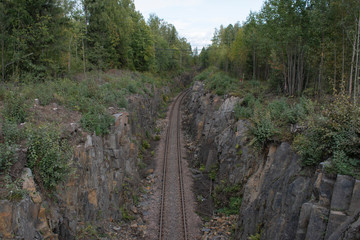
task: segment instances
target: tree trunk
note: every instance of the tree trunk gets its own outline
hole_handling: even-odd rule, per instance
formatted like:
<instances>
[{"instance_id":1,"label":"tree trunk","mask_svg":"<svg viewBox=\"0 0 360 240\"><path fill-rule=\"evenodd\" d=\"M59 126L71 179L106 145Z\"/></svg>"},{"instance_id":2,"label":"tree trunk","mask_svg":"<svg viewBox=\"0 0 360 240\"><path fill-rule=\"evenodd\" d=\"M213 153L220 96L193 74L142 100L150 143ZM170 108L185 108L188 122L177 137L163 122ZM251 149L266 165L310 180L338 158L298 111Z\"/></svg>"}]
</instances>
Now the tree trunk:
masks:
<instances>
[{"instance_id":1,"label":"tree trunk","mask_svg":"<svg viewBox=\"0 0 360 240\"><path fill-rule=\"evenodd\" d=\"M83 69L85 77L86 79L86 63L85 52L85 48L84 39L82 36L82 40L83 52Z\"/></svg>"},{"instance_id":2,"label":"tree trunk","mask_svg":"<svg viewBox=\"0 0 360 240\"><path fill-rule=\"evenodd\" d=\"M322 89L322 85L323 71L324 55L324 47L322 43L321 59L319 73L318 85L319 95L321 95Z\"/></svg>"},{"instance_id":3,"label":"tree trunk","mask_svg":"<svg viewBox=\"0 0 360 240\"><path fill-rule=\"evenodd\" d=\"M6 81L5 80L5 60L4 56L5 46L4 40L2 37L1 44L1 58L2 74L2 82Z\"/></svg>"},{"instance_id":4,"label":"tree trunk","mask_svg":"<svg viewBox=\"0 0 360 240\"><path fill-rule=\"evenodd\" d=\"M336 67L337 59L337 50L335 45L334 54L334 70L333 85L333 90L335 94L336 88L336 79L337 71Z\"/></svg>"},{"instance_id":5,"label":"tree trunk","mask_svg":"<svg viewBox=\"0 0 360 240\"><path fill-rule=\"evenodd\" d=\"M254 81L256 78L256 59L255 50L255 46L253 49L253 77L252 77Z\"/></svg>"},{"instance_id":6,"label":"tree trunk","mask_svg":"<svg viewBox=\"0 0 360 240\"><path fill-rule=\"evenodd\" d=\"M357 43L356 54L356 60L355 71L354 88L354 94L353 92L354 100L355 105L356 103L357 91L358 85L357 87L359 75L359 56L360 38L360 16L359 14L358 25Z\"/></svg>"},{"instance_id":7,"label":"tree trunk","mask_svg":"<svg viewBox=\"0 0 360 240\"><path fill-rule=\"evenodd\" d=\"M357 34L357 25L356 23L355 25L355 29L356 27L354 38L353 45L353 49L351 65L350 75L349 84L349 96L351 96L352 92L353 78L353 74L354 66L356 51ZM357 21L355 22L357 23Z\"/></svg>"},{"instance_id":8,"label":"tree trunk","mask_svg":"<svg viewBox=\"0 0 360 240\"><path fill-rule=\"evenodd\" d=\"M73 36L72 34L69 44L69 51L68 55L69 53L68 60L68 73L72 72L71 71L71 45L73 37Z\"/></svg>"},{"instance_id":9,"label":"tree trunk","mask_svg":"<svg viewBox=\"0 0 360 240\"><path fill-rule=\"evenodd\" d=\"M345 29L343 25L342 43L342 69L341 82L344 83L344 76L345 72L344 74L345 68Z\"/></svg>"}]
</instances>

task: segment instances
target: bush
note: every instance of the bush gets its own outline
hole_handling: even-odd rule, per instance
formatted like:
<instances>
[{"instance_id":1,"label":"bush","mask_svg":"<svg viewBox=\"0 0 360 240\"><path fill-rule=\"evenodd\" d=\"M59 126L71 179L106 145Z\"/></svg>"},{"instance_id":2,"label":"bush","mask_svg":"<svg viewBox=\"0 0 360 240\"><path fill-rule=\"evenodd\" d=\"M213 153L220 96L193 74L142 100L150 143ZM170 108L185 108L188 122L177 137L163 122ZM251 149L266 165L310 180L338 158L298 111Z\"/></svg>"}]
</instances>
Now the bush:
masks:
<instances>
[{"instance_id":1,"label":"bush","mask_svg":"<svg viewBox=\"0 0 360 240\"><path fill-rule=\"evenodd\" d=\"M254 109L261 106L260 101L255 98L254 95L249 93L250 94L246 94L241 104L239 103L236 104L234 108L234 115L237 120L244 118L247 119L252 117L254 112Z\"/></svg>"},{"instance_id":2,"label":"bush","mask_svg":"<svg viewBox=\"0 0 360 240\"><path fill-rule=\"evenodd\" d=\"M54 99L54 86L53 82L49 81L50 82L39 83L33 84L29 84L24 87L23 92L27 99L33 100L37 98L38 100L39 98L40 105L44 106L50 104Z\"/></svg>"},{"instance_id":3,"label":"bush","mask_svg":"<svg viewBox=\"0 0 360 240\"><path fill-rule=\"evenodd\" d=\"M206 88L215 92L215 94L220 95L229 94L230 92L231 91L235 89L235 84L238 83L238 80L230 77L224 73L220 72L218 72L214 74L209 78L205 80L205 84Z\"/></svg>"},{"instance_id":4,"label":"bush","mask_svg":"<svg viewBox=\"0 0 360 240\"><path fill-rule=\"evenodd\" d=\"M68 162L71 156L70 148L66 142L61 140L59 132L55 127L49 125L45 125L38 128L28 130L28 163L33 172L41 178L41 184L46 189L50 191L54 190L58 183L64 180L69 171Z\"/></svg>"},{"instance_id":5,"label":"bush","mask_svg":"<svg viewBox=\"0 0 360 240\"><path fill-rule=\"evenodd\" d=\"M16 145L11 145L7 142L3 144L0 144L0 171L2 172L8 170L16 160Z\"/></svg>"},{"instance_id":6,"label":"bush","mask_svg":"<svg viewBox=\"0 0 360 240\"><path fill-rule=\"evenodd\" d=\"M10 91L11 92L7 95L3 111L2 113L4 118L10 121L18 123L22 123L25 122L27 115L27 106L25 102L25 98L19 94L15 94L14 92Z\"/></svg>"},{"instance_id":7,"label":"bush","mask_svg":"<svg viewBox=\"0 0 360 240\"><path fill-rule=\"evenodd\" d=\"M89 105L90 108L87 113L83 114L82 118L81 119L81 126L87 131L91 132L95 132L96 135L104 135L109 133L110 126L114 123L114 117L107 113L103 107L95 104L96 105L90 106Z\"/></svg>"},{"instance_id":8,"label":"bush","mask_svg":"<svg viewBox=\"0 0 360 240\"><path fill-rule=\"evenodd\" d=\"M234 215L239 213L242 202L242 198L240 197L231 197L230 200L229 206L227 207L222 208L218 210L218 212L223 213L227 215Z\"/></svg>"},{"instance_id":9,"label":"bush","mask_svg":"<svg viewBox=\"0 0 360 240\"><path fill-rule=\"evenodd\" d=\"M238 214L239 211L241 206L242 200L241 192L242 186L239 184L234 185L232 184L223 182L223 183L216 185L216 186L213 193L213 199L218 212L223 213L227 215Z\"/></svg>"},{"instance_id":10,"label":"bush","mask_svg":"<svg viewBox=\"0 0 360 240\"><path fill-rule=\"evenodd\" d=\"M253 139L252 140L250 144L260 148L264 147L274 136L274 135L278 133L278 129L275 126L271 119L270 114L269 112L259 111L255 113L253 119L252 117L253 125L251 128L250 126L249 132Z\"/></svg>"},{"instance_id":11,"label":"bush","mask_svg":"<svg viewBox=\"0 0 360 240\"><path fill-rule=\"evenodd\" d=\"M328 170L334 172L359 177L360 163L360 110L345 94L335 95L335 99L331 103L326 105L319 114L313 114L308 117L306 121L307 129L301 134L296 137L293 145L296 151L300 154L303 164L307 166L315 166L321 162L329 158L332 160Z\"/></svg>"},{"instance_id":12,"label":"bush","mask_svg":"<svg viewBox=\"0 0 360 240\"><path fill-rule=\"evenodd\" d=\"M142 145L143 149L149 149L150 147L150 145L148 141L147 140L143 140Z\"/></svg>"},{"instance_id":13,"label":"bush","mask_svg":"<svg viewBox=\"0 0 360 240\"><path fill-rule=\"evenodd\" d=\"M12 143L17 143L23 139L24 139L25 135L24 130L17 127L19 126L15 123L5 119L3 122L2 127L2 134L4 138L5 142Z\"/></svg>"}]
</instances>

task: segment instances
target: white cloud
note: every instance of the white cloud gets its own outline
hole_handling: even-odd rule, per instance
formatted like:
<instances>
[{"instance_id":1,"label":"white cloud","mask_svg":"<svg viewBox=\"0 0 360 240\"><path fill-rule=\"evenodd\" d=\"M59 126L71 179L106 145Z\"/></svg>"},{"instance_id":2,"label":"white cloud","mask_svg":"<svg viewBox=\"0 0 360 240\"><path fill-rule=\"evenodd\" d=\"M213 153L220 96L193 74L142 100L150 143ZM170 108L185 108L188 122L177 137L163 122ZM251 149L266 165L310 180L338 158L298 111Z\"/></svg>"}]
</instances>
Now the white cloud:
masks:
<instances>
[{"instance_id":1,"label":"white cloud","mask_svg":"<svg viewBox=\"0 0 360 240\"><path fill-rule=\"evenodd\" d=\"M140 11L146 19L148 18L150 13L154 13L167 22L174 25L178 31L180 37L185 37L191 44L193 48L197 47L201 49L204 46L211 44L211 40L213 36L215 28L219 28L222 25L226 26L240 21L240 23L245 20L251 10L260 10L263 0L227 0L223 1L215 0L140 0L134 0L136 9Z\"/></svg>"},{"instance_id":2,"label":"white cloud","mask_svg":"<svg viewBox=\"0 0 360 240\"><path fill-rule=\"evenodd\" d=\"M173 8L180 7L193 7L198 6L202 4L206 4L204 0L150 0L152 1L146 0L135 0L135 4L137 9L144 9L148 12L156 12L157 10L164 9L169 7Z\"/></svg>"}]
</instances>

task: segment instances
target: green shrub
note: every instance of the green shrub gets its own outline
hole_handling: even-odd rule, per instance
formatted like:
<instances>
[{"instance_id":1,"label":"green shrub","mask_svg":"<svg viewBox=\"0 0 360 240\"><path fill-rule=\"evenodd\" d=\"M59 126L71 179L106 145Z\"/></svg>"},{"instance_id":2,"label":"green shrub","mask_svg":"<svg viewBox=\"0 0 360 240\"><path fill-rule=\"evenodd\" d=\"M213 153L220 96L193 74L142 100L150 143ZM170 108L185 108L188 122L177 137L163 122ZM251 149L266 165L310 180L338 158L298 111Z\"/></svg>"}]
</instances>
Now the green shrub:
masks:
<instances>
[{"instance_id":1,"label":"green shrub","mask_svg":"<svg viewBox=\"0 0 360 240\"><path fill-rule=\"evenodd\" d=\"M261 238L261 234L259 233L257 233L253 235L250 235L248 239L251 240L260 240Z\"/></svg>"},{"instance_id":2,"label":"green shrub","mask_svg":"<svg viewBox=\"0 0 360 240\"><path fill-rule=\"evenodd\" d=\"M331 103L326 105L318 114L311 114L306 120L307 129L295 138L293 146L296 151L300 154L303 164L307 166L315 166L321 162L329 158L332 160L328 170L334 172L359 177L360 163L360 108L353 104L349 98L344 94L338 94Z\"/></svg>"},{"instance_id":3,"label":"green shrub","mask_svg":"<svg viewBox=\"0 0 360 240\"><path fill-rule=\"evenodd\" d=\"M211 77L212 74L218 71L219 70L215 67L210 67L206 69L196 76L195 76L194 80L197 81L203 81Z\"/></svg>"},{"instance_id":4,"label":"green shrub","mask_svg":"<svg viewBox=\"0 0 360 240\"><path fill-rule=\"evenodd\" d=\"M28 86L31 87L33 92L30 94L33 94L27 97L32 100L36 98L39 99L40 105L44 105L43 106L50 104L54 99L54 90L52 85L51 82L47 82L49 83L40 83Z\"/></svg>"},{"instance_id":5,"label":"green shrub","mask_svg":"<svg viewBox=\"0 0 360 240\"><path fill-rule=\"evenodd\" d=\"M90 108L87 113L83 114L81 120L81 125L86 131L91 132L95 132L96 135L104 135L109 133L110 127L114 122L114 117L107 113L103 107L95 104L96 105L89 106Z\"/></svg>"},{"instance_id":6,"label":"green shrub","mask_svg":"<svg viewBox=\"0 0 360 240\"><path fill-rule=\"evenodd\" d=\"M237 79L229 77L229 76L224 73L220 72L218 72L214 74L209 78L205 80L205 84L206 88L215 92L215 94L220 95L228 94L235 89L235 85L239 82Z\"/></svg>"},{"instance_id":7,"label":"green shrub","mask_svg":"<svg viewBox=\"0 0 360 240\"><path fill-rule=\"evenodd\" d=\"M230 197L230 201L229 206L219 209L218 212L223 213L227 215L234 215L239 213L242 202L242 198L240 197Z\"/></svg>"},{"instance_id":8,"label":"green shrub","mask_svg":"<svg viewBox=\"0 0 360 240\"><path fill-rule=\"evenodd\" d=\"M143 149L149 149L150 147L150 145L148 141L147 140L143 140L142 145Z\"/></svg>"},{"instance_id":9,"label":"green shrub","mask_svg":"<svg viewBox=\"0 0 360 240\"><path fill-rule=\"evenodd\" d=\"M23 129L17 127L19 126L15 123L5 119L2 124L2 134L4 138L5 142L12 143L17 143L23 139L24 139L25 135Z\"/></svg>"},{"instance_id":10,"label":"green shrub","mask_svg":"<svg viewBox=\"0 0 360 240\"><path fill-rule=\"evenodd\" d=\"M64 180L69 171L68 162L71 156L70 148L66 142L61 140L59 132L54 126L45 125L38 128L29 128L28 131L28 164L34 173L39 175L41 179L41 183L46 189L50 191L54 190L58 183Z\"/></svg>"},{"instance_id":11,"label":"green shrub","mask_svg":"<svg viewBox=\"0 0 360 240\"><path fill-rule=\"evenodd\" d=\"M250 144L261 148L265 146L267 142L269 142L278 132L277 128L271 120L270 115L268 112L258 111L260 112L255 113L253 119L252 117L253 124L254 125L250 127L249 132L253 139L252 140Z\"/></svg>"},{"instance_id":12,"label":"green shrub","mask_svg":"<svg viewBox=\"0 0 360 240\"><path fill-rule=\"evenodd\" d=\"M126 108L124 109L128 108L128 102L124 95L123 95L119 98L118 103L119 104L117 104L119 108Z\"/></svg>"},{"instance_id":13,"label":"green shrub","mask_svg":"<svg viewBox=\"0 0 360 240\"><path fill-rule=\"evenodd\" d=\"M3 172L9 169L16 160L16 145L10 144L6 142L7 143L2 144L1 142L0 147L0 171Z\"/></svg>"},{"instance_id":14,"label":"green shrub","mask_svg":"<svg viewBox=\"0 0 360 240\"><path fill-rule=\"evenodd\" d=\"M241 192L242 186L239 184L232 184L223 182L220 184L216 185L212 196L216 207L218 212L223 213L227 215L238 214L239 211L241 206L242 201L242 197Z\"/></svg>"},{"instance_id":15,"label":"green shrub","mask_svg":"<svg viewBox=\"0 0 360 240\"><path fill-rule=\"evenodd\" d=\"M13 93L15 92L10 91L6 98L3 111L2 113L4 118L10 121L18 123L22 123L25 122L28 113L27 112L27 108L28 106L26 105L25 98L19 94Z\"/></svg>"},{"instance_id":16,"label":"green shrub","mask_svg":"<svg viewBox=\"0 0 360 240\"><path fill-rule=\"evenodd\" d=\"M242 119L248 119L252 117L256 108L260 108L261 106L261 104L259 100L255 98L253 94L249 93L245 95L243 100L240 105L240 103L235 104L234 111L234 115L237 120Z\"/></svg>"},{"instance_id":17,"label":"green shrub","mask_svg":"<svg viewBox=\"0 0 360 240\"><path fill-rule=\"evenodd\" d=\"M11 177L12 176L6 175L5 175L4 179L5 183L5 187L7 192L7 194L5 198L10 201L19 201L23 199L28 193L27 190L22 189L23 181L22 179L16 179L14 182Z\"/></svg>"}]
</instances>

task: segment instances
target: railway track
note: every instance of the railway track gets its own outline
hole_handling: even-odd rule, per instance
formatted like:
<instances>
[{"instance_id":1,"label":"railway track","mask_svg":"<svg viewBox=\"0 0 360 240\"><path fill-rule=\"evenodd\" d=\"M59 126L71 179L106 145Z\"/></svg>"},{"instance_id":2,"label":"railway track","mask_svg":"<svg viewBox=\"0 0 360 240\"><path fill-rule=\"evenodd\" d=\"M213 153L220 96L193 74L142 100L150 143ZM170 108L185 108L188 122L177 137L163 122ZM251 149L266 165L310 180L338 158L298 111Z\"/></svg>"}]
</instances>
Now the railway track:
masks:
<instances>
[{"instance_id":1,"label":"railway track","mask_svg":"<svg viewBox=\"0 0 360 240\"><path fill-rule=\"evenodd\" d=\"M182 162L181 147L181 121L180 123L181 116L180 107L183 99L189 91L189 90L178 95L174 101L170 110L168 126L166 131L165 146L163 159L162 180L161 200L159 220L159 240L166 239L188 239L188 230L186 214L186 202L184 188Z\"/></svg>"}]
</instances>

